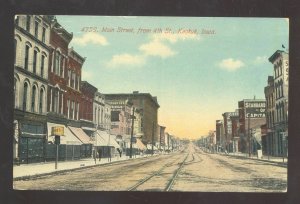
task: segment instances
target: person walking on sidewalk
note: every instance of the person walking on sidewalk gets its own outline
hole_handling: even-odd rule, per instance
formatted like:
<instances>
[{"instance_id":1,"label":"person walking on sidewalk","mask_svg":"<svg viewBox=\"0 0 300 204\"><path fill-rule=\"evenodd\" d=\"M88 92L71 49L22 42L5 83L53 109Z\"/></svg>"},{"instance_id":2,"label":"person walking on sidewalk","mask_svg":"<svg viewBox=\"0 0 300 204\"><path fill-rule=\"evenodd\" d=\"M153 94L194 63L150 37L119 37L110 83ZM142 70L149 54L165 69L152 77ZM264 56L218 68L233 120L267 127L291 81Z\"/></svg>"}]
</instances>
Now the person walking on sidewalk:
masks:
<instances>
[{"instance_id":1,"label":"person walking on sidewalk","mask_svg":"<svg viewBox=\"0 0 300 204\"><path fill-rule=\"evenodd\" d=\"M99 161L101 161L102 153L101 147L100 149L99 147L98 152Z\"/></svg>"}]
</instances>

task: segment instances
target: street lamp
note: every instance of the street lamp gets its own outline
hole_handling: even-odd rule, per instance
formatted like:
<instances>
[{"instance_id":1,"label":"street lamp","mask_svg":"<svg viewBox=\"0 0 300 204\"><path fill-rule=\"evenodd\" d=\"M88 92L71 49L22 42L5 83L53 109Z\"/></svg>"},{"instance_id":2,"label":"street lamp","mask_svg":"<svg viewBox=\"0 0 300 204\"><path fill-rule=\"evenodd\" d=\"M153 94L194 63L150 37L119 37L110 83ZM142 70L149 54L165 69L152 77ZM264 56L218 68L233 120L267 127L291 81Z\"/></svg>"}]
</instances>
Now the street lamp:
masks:
<instances>
[{"instance_id":1,"label":"street lamp","mask_svg":"<svg viewBox=\"0 0 300 204\"><path fill-rule=\"evenodd\" d=\"M135 116L134 115L135 111L135 107L133 107L131 118L132 122L131 132L130 143L130 158L132 158L132 146L133 136L134 126L134 122Z\"/></svg>"}]
</instances>

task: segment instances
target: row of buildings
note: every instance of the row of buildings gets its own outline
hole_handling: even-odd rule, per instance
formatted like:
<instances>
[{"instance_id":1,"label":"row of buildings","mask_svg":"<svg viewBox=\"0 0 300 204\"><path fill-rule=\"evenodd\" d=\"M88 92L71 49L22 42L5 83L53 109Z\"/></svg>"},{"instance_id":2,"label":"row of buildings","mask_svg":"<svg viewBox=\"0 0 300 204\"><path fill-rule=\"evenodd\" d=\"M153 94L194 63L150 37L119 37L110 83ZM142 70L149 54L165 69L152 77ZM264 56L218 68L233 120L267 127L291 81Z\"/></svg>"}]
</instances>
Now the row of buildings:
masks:
<instances>
[{"instance_id":1,"label":"row of buildings","mask_svg":"<svg viewBox=\"0 0 300 204\"><path fill-rule=\"evenodd\" d=\"M116 151L128 153L129 143L132 142L135 151L166 149L170 150L179 146L179 140L173 136L165 132L165 127L158 125L158 112L159 106L157 98L148 93L141 93L137 91L127 94L103 94L94 86L86 81L82 81L82 68L86 59L69 46L73 37L72 33L64 29L53 15L16 15L15 20L15 27L14 46L15 50L14 69L14 159L24 163L45 161L54 159L54 136L51 129L58 127L63 128L63 134L60 138L60 147L59 154L62 159L74 159L91 156L92 150L101 147L104 155L114 155ZM132 134L135 141L130 140Z\"/></svg>"},{"instance_id":2,"label":"row of buildings","mask_svg":"<svg viewBox=\"0 0 300 204\"><path fill-rule=\"evenodd\" d=\"M278 50L269 58L269 62L273 64L273 76L268 76L267 80L267 84L264 89L265 99L244 99L238 102L236 110L229 112L224 112L222 115L222 119L216 120L216 128L214 131L210 131L209 135L199 140L200 144L214 151L240 152L252 154L256 154L258 150L262 150L263 155L280 156L287 156L288 141L288 74L289 64L288 53L282 50Z\"/></svg>"}]
</instances>

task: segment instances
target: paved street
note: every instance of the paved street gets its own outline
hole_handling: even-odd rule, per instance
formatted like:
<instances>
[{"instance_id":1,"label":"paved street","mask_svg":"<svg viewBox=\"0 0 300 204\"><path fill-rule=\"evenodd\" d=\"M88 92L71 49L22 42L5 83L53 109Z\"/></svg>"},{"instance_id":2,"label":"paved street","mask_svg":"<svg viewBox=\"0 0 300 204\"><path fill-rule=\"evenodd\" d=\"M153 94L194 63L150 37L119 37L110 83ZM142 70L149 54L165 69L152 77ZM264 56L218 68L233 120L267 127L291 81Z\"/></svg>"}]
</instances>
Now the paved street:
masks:
<instances>
[{"instance_id":1,"label":"paved street","mask_svg":"<svg viewBox=\"0 0 300 204\"><path fill-rule=\"evenodd\" d=\"M236 157L224 155L205 153L191 143L184 151L152 157L147 157L134 160L130 160L108 164L104 166L97 166L73 171L54 174L26 180L14 181L14 189L21 189L50 190L69 190L92 191L180 191L224 192L279 192L286 191L287 185L287 170L286 166L281 166L275 163L271 163L266 161L253 160L241 157Z\"/></svg>"}]
</instances>

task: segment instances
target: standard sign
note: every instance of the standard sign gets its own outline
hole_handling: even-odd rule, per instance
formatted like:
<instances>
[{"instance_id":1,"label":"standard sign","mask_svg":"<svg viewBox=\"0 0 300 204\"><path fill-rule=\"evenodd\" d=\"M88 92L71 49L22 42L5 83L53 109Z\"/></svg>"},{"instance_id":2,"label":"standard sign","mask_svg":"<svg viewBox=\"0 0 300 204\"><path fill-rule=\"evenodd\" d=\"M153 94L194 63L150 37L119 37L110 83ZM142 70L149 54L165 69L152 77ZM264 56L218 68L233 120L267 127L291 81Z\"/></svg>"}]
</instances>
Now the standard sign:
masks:
<instances>
[{"instance_id":1,"label":"standard sign","mask_svg":"<svg viewBox=\"0 0 300 204\"><path fill-rule=\"evenodd\" d=\"M51 135L56 136L64 136L64 127L60 126L56 126L52 127L51 131Z\"/></svg>"},{"instance_id":2,"label":"standard sign","mask_svg":"<svg viewBox=\"0 0 300 204\"><path fill-rule=\"evenodd\" d=\"M266 106L265 102L247 102L245 103L246 113L246 118L264 118L265 116L265 104Z\"/></svg>"}]
</instances>

